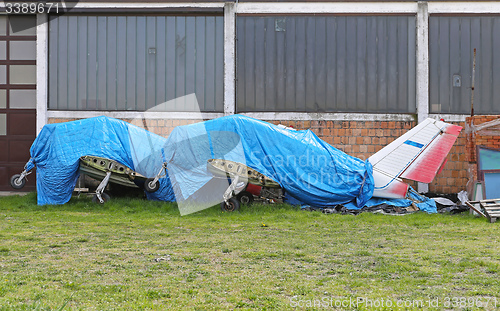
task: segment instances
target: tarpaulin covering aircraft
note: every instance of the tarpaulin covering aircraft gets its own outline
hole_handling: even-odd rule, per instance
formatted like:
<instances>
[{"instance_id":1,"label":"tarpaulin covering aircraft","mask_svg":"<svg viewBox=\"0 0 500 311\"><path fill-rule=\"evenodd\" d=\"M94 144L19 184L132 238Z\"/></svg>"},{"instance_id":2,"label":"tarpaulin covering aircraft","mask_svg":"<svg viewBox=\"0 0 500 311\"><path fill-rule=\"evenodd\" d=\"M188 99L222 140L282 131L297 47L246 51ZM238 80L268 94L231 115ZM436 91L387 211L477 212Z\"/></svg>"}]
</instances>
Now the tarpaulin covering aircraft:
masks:
<instances>
[{"instance_id":1,"label":"tarpaulin covering aircraft","mask_svg":"<svg viewBox=\"0 0 500 311\"><path fill-rule=\"evenodd\" d=\"M44 126L30 148L31 158L26 165L22 175L36 167L37 201L39 205L54 204L63 204L69 201L79 175L80 158L86 156L103 157L120 163L144 176L151 176L155 174L163 162L161 154L166 142L165 138L120 120L102 116L93 118L55 124L49 124ZM147 194L149 199L175 201L169 178L163 178L161 183L167 185L162 187L162 191Z\"/></svg>"},{"instance_id":2,"label":"tarpaulin covering aircraft","mask_svg":"<svg viewBox=\"0 0 500 311\"><path fill-rule=\"evenodd\" d=\"M161 137L119 120L101 117L45 126L30 150L32 158L25 169L37 166L38 204L61 204L68 201L76 182L80 157L88 155L108 158L123 164L145 177L156 177L151 184L159 183L154 191L147 194L150 199L178 202L181 214L188 214L214 205L222 201L224 193L231 189L231 178L217 178L210 169L209 161L226 160L241 164L276 182L289 196L303 203L313 206L334 206L338 204L347 204L352 208L363 208L374 195L396 199L392 201L399 205L408 194L408 186L401 187L401 177L411 178L411 172L423 170L433 177L443 162L461 128L446 123L429 119L424 126L412 130L366 161L350 156L321 140L311 130L299 131L276 126L266 122L239 115L235 115L175 128L167 139ZM386 163L388 159L399 159L398 154L403 154L402 160L394 162L395 169L391 171L379 163ZM394 191L393 184L398 184L398 190ZM426 211L433 212L431 205ZM408 200L404 200L406 205L412 203Z\"/></svg>"}]
</instances>

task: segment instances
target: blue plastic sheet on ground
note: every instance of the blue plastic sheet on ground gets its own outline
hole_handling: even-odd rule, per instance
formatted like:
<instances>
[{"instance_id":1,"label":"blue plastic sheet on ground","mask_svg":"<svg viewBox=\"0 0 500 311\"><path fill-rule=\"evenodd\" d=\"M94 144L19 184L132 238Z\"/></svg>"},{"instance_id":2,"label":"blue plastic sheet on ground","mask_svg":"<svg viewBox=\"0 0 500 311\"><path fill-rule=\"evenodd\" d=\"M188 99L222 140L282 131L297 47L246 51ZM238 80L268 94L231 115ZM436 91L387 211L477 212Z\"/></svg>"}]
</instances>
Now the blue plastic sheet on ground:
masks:
<instances>
[{"instance_id":1,"label":"blue plastic sheet on ground","mask_svg":"<svg viewBox=\"0 0 500 311\"><path fill-rule=\"evenodd\" d=\"M431 199L417 193L411 186L406 199L388 199L372 197L371 199L366 202L365 206L370 207L379 205L384 203L388 205L399 207L407 207L414 203L421 211L429 213L437 213L437 207L435 201ZM360 208L354 204L349 203L343 205L348 209L358 210Z\"/></svg>"},{"instance_id":2,"label":"blue plastic sheet on ground","mask_svg":"<svg viewBox=\"0 0 500 311\"><path fill-rule=\"evenodd\" d=\"M166 139L123 121L103 116L92 118L56 124L45 125L33 143L30 150L31 158L26 167L28 170L36 166L37 184L37 200L39 205L52 204L63 204L69 201L79 175L79 160L81 156L89 155L108 158L116 161L130 168L147 177L155 176L164 161L162 154L166 143ZM157 192L147 195L149 199L168 201L174 201L175 199L168 176L160 181L160 188Z\"/></svg>"},{"instance_id":3,"label":"blue plastic sheet on ground","mask_svg":"<svg viewBox=\"0 0 500 311\"><path fill-rule=\"evenodd\" d=\"M193 199L190 202L207 200L208 205L214 202L209 196L214 195L213 199L221 202L222 192L212 190L227 187L227 183L213 187L213 177L206 165L208 159L217 158L240 162L271 178L279 183L288 195L302 202L315 206L333 206L350 202L359 208L363 207L373 194L373 186L372 167L370 163L348 155L320 139L310 130L300 131L282 128L266 122L239 115L234 115L195 124L176 127L168 137L165 157L168 163L169 173L178 201Z\"/></svg>"}]
</instances>

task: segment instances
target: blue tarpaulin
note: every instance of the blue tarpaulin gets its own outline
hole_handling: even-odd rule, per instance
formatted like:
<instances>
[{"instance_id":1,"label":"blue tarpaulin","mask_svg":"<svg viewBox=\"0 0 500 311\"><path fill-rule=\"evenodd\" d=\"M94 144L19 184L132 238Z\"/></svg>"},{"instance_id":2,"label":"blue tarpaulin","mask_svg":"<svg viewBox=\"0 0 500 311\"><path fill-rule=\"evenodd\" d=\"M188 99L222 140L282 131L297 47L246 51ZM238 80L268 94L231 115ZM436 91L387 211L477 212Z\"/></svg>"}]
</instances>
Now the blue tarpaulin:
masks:
<instances>
[{"instance_id":1,"label":"blue tarpaulin","mask_svg":"<svg viewBox=\"0 0 500 311\"><path fill-rule=\"evenodd\" d=\"M371 197L374 189L371 163L348 155L320 139L310 130L300 131L279 127L269 123L239 115L234 115L194 124L176 127L168 137L166 153L170 176L178 200L195 199L190 201L209 205L221 200L223 189L228 184L212 185L212 174L208 171L206 163L210 158L223 159L242 163L273 179L280 184L287 194L301 201L314 206L333 206L337 204L352 202L361 209ZM209 198L212 193L217 193L217 197ZM205 189L205 185L211 185Z\"/></svg>"},{"instance_id":2,"label":"blue tarpaulin","mask_svg":"<svg viewBox=\"0 0 500 311\"><path fill-rule=\"evenodd\" d=\"M311 206L324 207L346 204L351 208L359 209L366 205L372 197L374 186L371 163L348 155L320 139L310 130L297 131L240 115L234 115L189 125L176 127L166 139L123 121L106 117L99 117L63 123L46 125L35 140L30 150L32 158L26 168L37 167L38 204L63 204L69 200L79 174L79 157L87 155L103 157L117 161L147 177L155 177L164 162L168 162L168 175L160 180L160 190L148 195L148 199L180 202L181 215L205 208L222 201L222 196L229 182L215 178L207 169L207 159L224 159L242 163L273 179L280 184L288 196ZM199 205L193 209L188 206Z\"/></svg>"},{"instance_id":3,"label":"blue tarpaulin","mask_svg":"<svg viewBox=\"0 0 500 311\"><path fill-rule=\"evenodd\" d=\"M412 203L416 205L419 209L421 211L429 213L437 213L437 208L436 204L434 200L426 197L417 193L413 188L410 188L407 195L407 198L403 199L388 199L372 197L371 199L366 202L365 206L370 207L379 205L384 203L392 206L401 207L409 207ZM351 203L343 205L348 209L359 209L357 206Z\"/></svg>"},{"instance_id":4,"label":"blue tarpaulin","mask_svg":"<svg viewBox=\"0 0 500 311\"><path fill-rule=\"evenodd\" d=\"M99 117L62 123L45 125L33 143L30 150L31 158L26 168L29 171L36 164L37 186L37 200L39 205L52 204L63 204L69 201L79 175L79 160L81 156L89 155L109 158L127 166L145 176L154 176L162 163L161 151L165 147L166 139L123 121L103 116ZM150 199L159 199L173 202L175 198L168 178L163 178L159 192L150 195Z\"/></svg>"}]
</instances>

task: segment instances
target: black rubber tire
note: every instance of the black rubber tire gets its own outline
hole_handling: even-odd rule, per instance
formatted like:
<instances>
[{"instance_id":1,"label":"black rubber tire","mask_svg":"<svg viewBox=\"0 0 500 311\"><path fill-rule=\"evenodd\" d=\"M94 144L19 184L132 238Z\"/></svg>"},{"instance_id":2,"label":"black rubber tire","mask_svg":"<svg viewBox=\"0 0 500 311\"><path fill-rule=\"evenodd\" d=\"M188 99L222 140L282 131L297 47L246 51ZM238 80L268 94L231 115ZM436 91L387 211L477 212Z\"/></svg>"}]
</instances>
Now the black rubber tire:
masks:
<instances>
[{"instance_id":1,"label":"black rubber tire","mask_svg":"<svg viewBox=\"0 0 500 311\"><path fill-rule=\"evenodd\" d=\"M254 199L253 195L249 192L247 191L243 191L239 193L236 198L237 198L240 203L244 205L250 205L253 203Z\"/></svg>"},{"instance_id":2,"label":"black rubber tire","mask_svg":"<svg viewBox=\"0 0 500 311\"><path fill-rule=\"evenodd\" d=\"M104 193L102 193L101 196L104 202L102 203L99 200L96 194L93 196L92 201L93 203L103 204L111 200L110 196L108 194Z\"/></svg>"},{"instance_id":3,"label":"black rubber tire","mask_svg":"<svg viewBox=\"0 0 500 311\"><path fill-rule=\"evenodd\" d=\"M11 187L17 190L17 189L21 189L25 186L26 182L26 179L24 178L20 179L21 175L19 174L14 174L10 179L10 183Z\"/></svg>"},{"instance_id":4,"label":"black rubber tire","mask_svg":"<svg viewBox=\"0 0 500 311\"><path fill-rule=\"evenodd\" d=\"M159 181L153 184L154 178L147 178L144 184L144 190L147 192L151 193L155 192L159 189L160 185Z\"/></svg>"},{"instance_id":5,"label":"black rubber tire","mask_svg":"<svg viewBox=\"0 0 500 311\"><path fill-rule=\"evenodd\" d=\"M233 197L231 198L230 198L228 202L222 202L221 205L221 210L224 211L229 212L233 212L238 210L240 206L240 202L235 198Z\"/></svg>"}]
</instances>

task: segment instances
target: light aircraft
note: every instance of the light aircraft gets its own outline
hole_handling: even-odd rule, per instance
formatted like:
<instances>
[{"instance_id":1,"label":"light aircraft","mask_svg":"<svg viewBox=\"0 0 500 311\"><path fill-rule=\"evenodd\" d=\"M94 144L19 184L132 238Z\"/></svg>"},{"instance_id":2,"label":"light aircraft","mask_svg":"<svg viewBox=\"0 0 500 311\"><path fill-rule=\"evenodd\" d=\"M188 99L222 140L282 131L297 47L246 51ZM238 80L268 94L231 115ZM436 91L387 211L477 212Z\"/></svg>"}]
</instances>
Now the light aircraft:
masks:
<instances>
[{"instance_id":1,"label":"light aircraft","mask_svg":"<svg viewBox=\"0 0 500 311\"><path fill-rule=\"evenodd\" d=\"M373 197L396 199L403 199L407 197L410 187L402 178L426 183L430 183L443 167L446 162L446 158L460 132L462 127L429 118L418 125L367 159L373 168ZM256 169L239 162L225 159L207 159L207 168L214 176L228 179L230 183L223 195L222 208L226 210L236 210L239 206L239 202L233 198L238 197L245 189L248 184L255 185L266 188L283 188L280 183ZM155 180L149 178L149 183L154 185ZM169 164L164 164L165 170ZM248 196L248 191L244 194Z\"/></svg>"},{"instance_id":2,"label":"light aircraft","mask_svg":"<svg viewBox=\"0 0 500 311\"><path fill-rule=\"evenodd\" d=\"M46 125L35 141L30 151L31 157L22 174L12 176L11 183L17 187L21 186L25 177L36 164L38 204L62 204L68 201L75 186L80 170L89 173L100 171L101 183L128 181L127 185L143 187L149 200L177 201L182 216L221 203L229 210L235 209L239 202L233 198L252 185L268 189L282 189L290 196L303 203L319 207L354 202L357 208L362 208L371 197L400 199L408 197L409 187L402 179L407 179L429 183L439 171L460 132L462 127L431 119L427 119L364 161L350 156L326 143L309 130L301 131L279 127L266 122L239 115L234 115L189 125L176 127L167 139L163 138L125 122L113 118L99 117L57 124ZM96 199L102 203L102 195Z\"/></svg>"}]
</instances>

